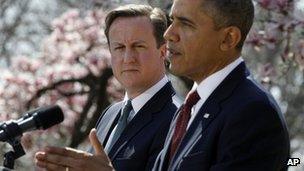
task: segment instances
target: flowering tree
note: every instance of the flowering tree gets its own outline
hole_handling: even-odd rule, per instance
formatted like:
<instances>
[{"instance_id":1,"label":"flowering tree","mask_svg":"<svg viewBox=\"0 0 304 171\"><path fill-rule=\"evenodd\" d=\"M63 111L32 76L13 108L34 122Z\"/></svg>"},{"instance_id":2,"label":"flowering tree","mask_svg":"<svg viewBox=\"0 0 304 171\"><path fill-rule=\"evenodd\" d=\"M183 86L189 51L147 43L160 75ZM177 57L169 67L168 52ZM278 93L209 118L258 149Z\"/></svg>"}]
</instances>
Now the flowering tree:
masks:
<instances>
[{"instance_id":1,"label":"flowering tree","mask_svg":"<svg viewBox=\"0 0 304 171\"><path fill-rule=\"evenodd\" d=\"M303 108L304 90L304 35L302 30L304 26L304 0L256 0L256 16L254 25L247 40L247 43L245 56L254 70L257 78L271 92L279 103L288 124L291 141L291 145L293 151L303 151L300 153L304 154L304 147L302 142L304 141L304 106Z\"/></svg>"},{"instance_id":2,"label":"flowering tree","mask_svg":"<svg viewBox=\"0 0 304 171\"><path fill-rule=\"evenodd\" d=\"M103 110L113 101L122 97L122 89L116 80L112 78L112 72L109 62L109 54L106 42L105 36L103 36L103 25L105 14L102 10L98 10L90 11L85 17L81 17L77 10L72 10L53 21L53 32L43 41L40 57L34 58L23 56L16 57L12 59L12 65L8 68L1 68L0 101L0 116L1 120L7 120L10 118L19 118L19 114L35 107L53 104L59 104L63 110L65 115L65 119L61 127L55 127L49 130L47 134L52 136L47 136L42 132L36 132L41 136L25 135L23 138L23 145L27 150L40 148L46 144L46 140L53 145L67 145L75 147L81 143L87 136L91 128L95 126L97 120ZM33 147L33 139L36 143Z\"/></svg>"},{"instance_id":3,"label":"flowering tree","mask_svg":"<svg viewBox=\"0 0 304 171\"><path fill-rule=\"evenodd\" d=\"M82 17L78 10L72 10L53 21L53 32L42 43L39 58L34 58L30 56L19 56L11 59L12 65L8 68L1 68L0 83L0 119L4 120L20 118L20 113L36 107L58 103L64 111L65 119L61 126L49 129L47 133L38 131L34 134L28 134L23 136L23 145L28 149L28 153L32 153L47 143L54 145L68 145L75 147L86 138L90 129L94 126L101 111L113 101L122 98L122 88L112 76L109 61L109 54L103 31L105 13L101 10L91 10L86 16ZM255 22L246 42L243 55L254 75L277 99L287 121L292 141L292 151L303 151L304 127L304 109L303 105L304 93L304 36L302 29L304 25L304 0L254 0L256 9ZM163 9L170 9L170 1L157 1L146 1Z\"/></svg>"}]
</instances>

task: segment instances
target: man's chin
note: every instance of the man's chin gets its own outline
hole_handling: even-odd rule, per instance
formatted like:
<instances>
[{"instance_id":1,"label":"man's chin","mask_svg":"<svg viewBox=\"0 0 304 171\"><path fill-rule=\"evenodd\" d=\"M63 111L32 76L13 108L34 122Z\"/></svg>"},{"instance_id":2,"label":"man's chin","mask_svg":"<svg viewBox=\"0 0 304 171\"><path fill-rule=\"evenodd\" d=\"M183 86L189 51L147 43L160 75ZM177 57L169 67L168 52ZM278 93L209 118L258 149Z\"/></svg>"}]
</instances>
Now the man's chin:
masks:
<instances>
[{"instance_id":1,"label":"man's chin","mask_svg":"<svg viewBox=\"0 0 304 171\"><path fill-rule=\"evenodd\" d=\"M169 69L170 73L171 73L176 76L184 76L183 72L178 68L173 66L174 65L170 64Z\"/></svg>"}]
</instances>

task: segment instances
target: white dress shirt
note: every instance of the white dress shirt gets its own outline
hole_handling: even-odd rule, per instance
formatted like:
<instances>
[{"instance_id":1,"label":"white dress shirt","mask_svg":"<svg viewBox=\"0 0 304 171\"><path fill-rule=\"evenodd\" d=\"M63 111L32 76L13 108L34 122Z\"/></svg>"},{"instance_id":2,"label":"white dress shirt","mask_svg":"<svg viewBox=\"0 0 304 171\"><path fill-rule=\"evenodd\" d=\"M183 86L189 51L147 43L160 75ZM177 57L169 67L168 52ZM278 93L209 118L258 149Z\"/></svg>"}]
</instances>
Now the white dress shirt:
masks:
<instances>
[{"instance_id":1,"label":"white dress shirt","mask_svg":"<svg viewBox=\"0 0 304 171\"><path fill-rule=\"evenodd\" d=\"M232 70L236 68L243 60L243 59L241 56L234 61L222 69L216 72L209 76L201 82L199 83L195 83L193 86L191 91L190 92L197 90L198 93L200 97L200 99L197 103L197 104L192 107L191 112L191 116L187 126L187 130L191 124L196 116L200 109L208 98L212 93L219 85L229 74Z\"/></svg>"},{"instance_id":2,"label":"white dress shirt","mask_svg":"<svg viewBox=\"0 0 304 171\"><path fill-rule=\"evenodd\" d=\"M164 76L161 80L154 85L138 96L136 97L131 101L133 109L131 111L128 117L128 123L133 119L138 112L146 103L147 102L163 87L166 85L169 80L168 80L167 76ZM110 151L109 146L111 143L114 135L114 131L115 132L117 128L117 124L112 131L106 144L105 148L106 152L108 152ZM129 100L128 94L126 92L124 99L124 105L126 105L127 101L128 100Z\"/></svg>"},{"instance_id":3,"label":"white dress shirt","mask_svg":"<svg viewBox=\"0 0 304 171\"><path fill-rule=\"evenodd\" d=\"M167 76L164 76L161 80L154 85L138 96L133 99L132 100L132 105L133 109L130 113L128 118L128 122L130 122L138 112L153 96L163 87L167 84L169 80L168 80ZM126 103L129 98L127 93L126 92L124 99L124 104L126 104Z\"/></svg>"}]
</instances>

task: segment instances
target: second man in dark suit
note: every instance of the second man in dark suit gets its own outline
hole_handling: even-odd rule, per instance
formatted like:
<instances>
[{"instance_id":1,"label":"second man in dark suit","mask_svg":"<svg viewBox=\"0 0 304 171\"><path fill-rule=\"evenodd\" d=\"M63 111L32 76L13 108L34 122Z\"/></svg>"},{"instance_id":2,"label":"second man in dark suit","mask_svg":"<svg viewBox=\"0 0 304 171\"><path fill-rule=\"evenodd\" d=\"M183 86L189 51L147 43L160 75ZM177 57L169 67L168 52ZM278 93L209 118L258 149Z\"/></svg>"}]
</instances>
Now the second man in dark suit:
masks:
<instances>
[{"instance_id":1,"label":"second man in dark suit","mask_svg":"<svg viewBox=\"0 0 304 171\"><path fill-rule=\"evenodd\" d=\"M112 67L114 75L123 86L126 91L125 97L123 101L113 104L105 110L98 121L97 130L97 135L99 140L103 145L105 150L115 169L123 171L134 171L151 170L158 154L162 148L174 113L179 106L178 99L176 98L174 89L165 74L165 62L166 49L163 34L166 29L167 23L166 16L161 10L142 5L128 5L113 10L107 15L105 32L110 50ZM100 170L104 167L98 161L98 149L95 155L71 149L63 149L51 147L46 151L37 153L36 157L38 166L51 170Z\"/></svg>"},{"instance_id":2,"label":"second man in dark suit","mask_svg":"<svg viewBox=\"0 0 304 171\"><path fill-rule=\"evenodd\" d=\"M165 68L164 63L166 51L163 34L166 29L166 18L164 13L157 9L142 5L128 5L114 10L109 13L106 19L106 26L105 33L108 39L111 55L112 66L114 74L117 79L126 89L126 93L124 101L115 104L106 110L97 127L97 134L103 143L104 147L116 170L151 170L154 164L155 159L162 148L172 117L177 108L174 98L175 93L170 83L165 75ZM129 102L131 107L129 115L126 119L127 124L123 130L120 127L122 116L120 111L124 111Z\"/></svg>"}]
</instances>

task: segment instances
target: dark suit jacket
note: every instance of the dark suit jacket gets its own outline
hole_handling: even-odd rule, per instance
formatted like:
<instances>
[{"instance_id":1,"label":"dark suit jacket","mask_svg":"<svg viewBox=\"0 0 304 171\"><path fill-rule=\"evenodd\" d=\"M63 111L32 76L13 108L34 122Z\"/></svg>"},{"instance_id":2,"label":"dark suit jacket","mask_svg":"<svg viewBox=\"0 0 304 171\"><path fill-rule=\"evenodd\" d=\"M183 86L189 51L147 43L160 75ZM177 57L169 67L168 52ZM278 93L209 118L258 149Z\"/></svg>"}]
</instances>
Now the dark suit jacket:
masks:
<instances>
[{"instance_id":1,"label":"dark suit jacket","mask_svg":"<svg viewBox=\"0 0 304 171\"><path fill-rule=\"evenodd\" d=\"M117 171L136 171L151 170L157 156L163 147L164 142L173 116L179 106L173 103L173 96L176 94L170 82L168 83L160 90L144 105L127 126L117 141L113 146L108 155ZM104 147L108 140L109 136L114 128L119 117L119 114L123 105L123 102L119 102L109 107L104 113L103 117L101 118L97 127L97 134L99 138L103 143Z\"/></svg>"},{"instance_id":2,"label":"dark suit jacket","mask_svg":"<svg viewBox=\"0 0 304 171\"><path fill-rule=\"evenodd\" d=\"M244 63L242 63L235 68L215 90L203 105L199 111L193 122L190 126L177 151L170 163L168 161L168 153L176 119L175 117L171 126L163 149L155 163L154 170L207 171L273 171L286 170L286 164L289 153L289 138L285 122L274 100L248 76L248 72ZM208 118L205 114L209 114Z\"/></svg>"}]
</instances>

